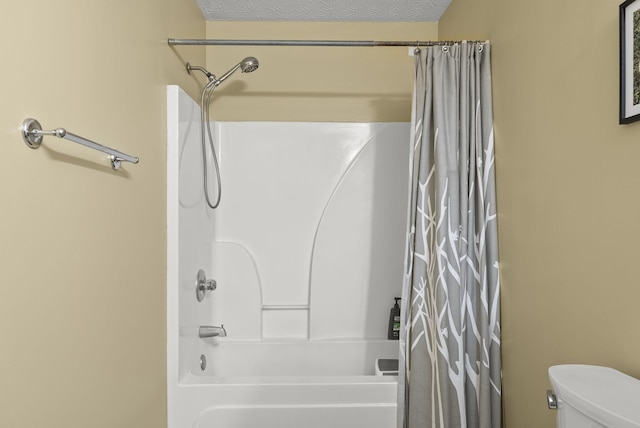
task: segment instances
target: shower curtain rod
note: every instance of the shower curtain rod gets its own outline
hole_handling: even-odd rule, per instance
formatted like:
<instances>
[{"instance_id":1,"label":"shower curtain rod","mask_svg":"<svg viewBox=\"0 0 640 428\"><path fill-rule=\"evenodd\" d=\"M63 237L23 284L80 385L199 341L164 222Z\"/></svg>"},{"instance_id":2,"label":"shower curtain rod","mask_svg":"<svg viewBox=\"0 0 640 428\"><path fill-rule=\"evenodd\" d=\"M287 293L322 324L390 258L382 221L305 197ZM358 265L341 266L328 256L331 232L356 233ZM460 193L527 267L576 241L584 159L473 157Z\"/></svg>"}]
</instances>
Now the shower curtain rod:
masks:
<instances>
[{"instance_id":1,"label":"shower curtain rod","mask_svg":"<svg viewBox=\"0 0 640 428\"><path fill-rule=\"evenodd\" d=\"M234 46L324 46L347 47L393 47L397 46L414 47L424 47L428 46L453 45L463 41L368 41L346 40L245 40L223 39L174 39L170 38L167 43L171 46L186 45L211 45ZM469 43L486 43L481 41L469 41Z\"/></svg>"}]
</instances>

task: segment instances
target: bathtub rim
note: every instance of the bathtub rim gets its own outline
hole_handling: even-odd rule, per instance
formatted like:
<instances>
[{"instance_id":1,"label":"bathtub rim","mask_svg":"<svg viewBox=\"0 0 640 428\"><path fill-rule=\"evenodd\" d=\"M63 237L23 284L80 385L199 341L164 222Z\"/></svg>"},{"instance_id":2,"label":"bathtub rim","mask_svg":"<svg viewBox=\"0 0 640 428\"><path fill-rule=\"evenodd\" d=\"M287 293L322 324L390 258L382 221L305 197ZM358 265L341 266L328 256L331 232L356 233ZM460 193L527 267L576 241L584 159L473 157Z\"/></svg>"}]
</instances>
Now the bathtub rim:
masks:
<instances>
[{"instance_id":1,"label":"bathtub rim","mask_svg":"<svg viewBox=\"0 0 640 428\"><path fill-rule=\"evenodd\" d=\"M394 384L398 385L398 376L384 375L348 375L342 376L338 375L328 376L218 376L197 374L190 371L178 381L178 387L199 387L218 386L241 385L287 385L291 386L298 385L373 385L378 384L383 385Z\"/></svg>"}]
</instances>

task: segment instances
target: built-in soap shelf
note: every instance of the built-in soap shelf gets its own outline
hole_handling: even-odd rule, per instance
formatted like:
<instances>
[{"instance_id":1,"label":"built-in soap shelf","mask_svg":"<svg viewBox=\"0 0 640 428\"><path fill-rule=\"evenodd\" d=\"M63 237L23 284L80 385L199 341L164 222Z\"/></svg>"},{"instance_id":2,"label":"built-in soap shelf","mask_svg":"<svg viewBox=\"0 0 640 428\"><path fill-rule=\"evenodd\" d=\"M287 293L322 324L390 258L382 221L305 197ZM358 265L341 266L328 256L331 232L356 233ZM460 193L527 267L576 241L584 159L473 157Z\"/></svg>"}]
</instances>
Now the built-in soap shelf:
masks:
<instances>
[{"instance_id":1,"label":"built-in soap shelf","mask_svg":"<svg viewBox=\"0 0 640 428\"><path fill-rule=\"evenodd\" d=\"M262 339L309 339L309 312L310 308L309 304L264 304L261 306L262 312Z\"/></svg>"},{"instance_id":2,"label":"built-in soap shelf","mask_svg":"<svg viewBox=\"0 0 640 428\"><path fill-rule=\"evenodd\" d=\"M305 304L301 305L262 305L262 309L263 311L274 310L307 310L310 308L308 304Z\"/></svg>"}]
</instances>

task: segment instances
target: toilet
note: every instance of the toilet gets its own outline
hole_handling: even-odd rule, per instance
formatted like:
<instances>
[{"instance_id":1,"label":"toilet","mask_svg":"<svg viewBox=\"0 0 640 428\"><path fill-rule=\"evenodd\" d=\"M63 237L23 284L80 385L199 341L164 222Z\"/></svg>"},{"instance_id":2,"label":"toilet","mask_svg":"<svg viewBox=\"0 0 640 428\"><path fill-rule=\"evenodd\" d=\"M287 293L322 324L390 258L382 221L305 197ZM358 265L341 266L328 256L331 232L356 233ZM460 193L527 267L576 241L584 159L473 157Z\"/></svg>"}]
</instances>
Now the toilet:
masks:
<instances>
[{"instance_id":1,"label":"toilet","mask_svg":"<svg viewBox=\"0 0 640 428\"><path fill-rule=\"evenodd\" d=\"M557 428L640 428L640 380L634 378L611 368L598 366L584 365L558 365L549 368L549 376L553 389L547 393L548 404L550 408L557 408Z\"/></svg>"}]
</instances>

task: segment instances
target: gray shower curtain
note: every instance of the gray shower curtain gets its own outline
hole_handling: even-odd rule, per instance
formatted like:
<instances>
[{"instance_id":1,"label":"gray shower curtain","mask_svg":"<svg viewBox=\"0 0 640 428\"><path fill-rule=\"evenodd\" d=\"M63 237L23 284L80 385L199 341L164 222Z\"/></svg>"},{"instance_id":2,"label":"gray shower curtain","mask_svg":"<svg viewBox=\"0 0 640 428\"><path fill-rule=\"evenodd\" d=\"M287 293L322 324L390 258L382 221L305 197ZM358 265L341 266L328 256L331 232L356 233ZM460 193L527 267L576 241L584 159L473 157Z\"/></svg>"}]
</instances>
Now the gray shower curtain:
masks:
<instances>
[{"instance_id":1,"label":"gray shower curtain","mask_svg":"<svg viewBox=\"0 0 640 428\"><path fill-rule=\"evenodd\" d=\"M501 424L501 382L499 281L490 64L490 43L461 42L450 46L434 46L418 50L415 56L415 81L412 118L411 187L402 307L401 350L398 427L415 428L460 428L464 427L499 428Z\"/></svg>"}]
</instances>

